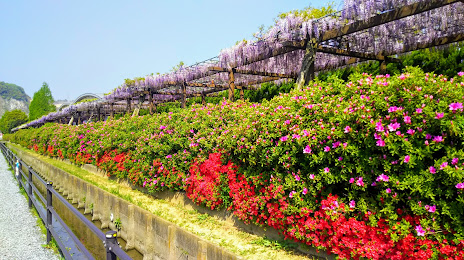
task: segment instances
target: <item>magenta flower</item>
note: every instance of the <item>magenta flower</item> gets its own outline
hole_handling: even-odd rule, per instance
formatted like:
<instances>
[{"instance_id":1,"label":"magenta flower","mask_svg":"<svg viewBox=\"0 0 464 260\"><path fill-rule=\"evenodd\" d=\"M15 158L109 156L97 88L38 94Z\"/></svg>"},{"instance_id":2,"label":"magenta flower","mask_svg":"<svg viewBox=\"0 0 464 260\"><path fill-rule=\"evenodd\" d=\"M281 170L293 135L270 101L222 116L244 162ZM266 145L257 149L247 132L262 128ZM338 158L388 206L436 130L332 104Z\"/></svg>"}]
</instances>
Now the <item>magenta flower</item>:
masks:
<instances>
[{"instance_id":1,"label":"magenta flower","mask_svg":"<svg viewBox=\"0 0 464 260\"><path fill-rule=\"evenodd\" d=\"M389 188L387 188L386 191L386 193L390 194L391 193L391 189Z\"/></svg>"},{"instance_id":2,"label":"magenta flower","mask_svg":"<svg viewBox=\"0 0 464 260\"><path fill-rule=\"evenodd\" d=\"M280 139L280 141L284 142L288 140L288 136L286 135L287 136L282 136Z\"/></svg>"},{"instance_id":3,"label":"magenta flower","mask_svg":"<svg viewBox=\"0 0 464 260\"><path fill-rule=\"evenodd\" d=\"M406 79L406 75L405 74L401 74L398 78L401 80L405 80Z\"/></svg>"},{"instance_id":4,"label":"magenta flower","mask_svg":"<svg viewBox=\"0 0 464 260\"><path fill-rule=\"evenodd\" d=\"M325 173L329 173L330 171L331 170L327 167L325 167L324 170Z\"/></svg>"},{"instance_id":5,"label":"magenta flower","mask_svg":"<svg viewBox=\"0 0 464 260\"><path fill-rule=\"evenodd\" d=\"M286 120L285 123L286 124L288 125L292 122L290 120Z\"/></svg>"},{"instance_id":6,"label":"magenta flower","mask_svg":"<svg viewBox=\"0 0 464 260\"><path fill-rule=\"evenodd\" d=\"M302 194L305 195L306 195L308 191L306 187L304 188L303 189Z\"/></svg>"},{"instance_id":7,"label":"magenta flower","mask_svg":"<svg viewBox=\"0 0 464 260\"><path fill-rule=\"evenodd\" d=\"M428 140L432 139L432 135L427 133L425 139Z\"/></svg>"},{"instance_id":8,"label":"magenta flower","mask_svg":"<svg viewBox=\"0 0 464 260\"><path fill-rule=\"evenodd\" d=\"M425 209L429 211L428 212L434 213L436 210L436 205L431 206L427 205L426 204Z\"/></svg>"},{"instance_id":9,"label":"magenta flower","mask_svg":"<svg viewBox=\"0 0 464 260\"><path fill-rule=\"evenodd\" d=\"M392 132L397 130L401 126L400 123L396 122L397 123L393 123L388 125L388 129Z\"/></svg>"},{"instance_id":10,"label":"magenta flower","mask_svg":"<svg viewBox=\"0 0 464 260\"><path fill-rule=\"evenodd\" d=\"M464 76L464 72L460 71L462 72L458 72L458 76L463 77Z\"/></svg>"},{"instance_id":11,"label":"magenta flower","mask_svg":"<svg viewBox=\"0 0 464 260\"><path fill-rule=\"evenodd\" d=\"M291 191L289 195L290 198L293 198L294 194L296 194L296 191Z\"/></svg>"},{"instance_id":12,"label":"magenta flower","mask_svg":"<svg viewBox=\"0 0 464 260\"><path fill-rule=\"evenodd\" d=\"M436 111L436 115L435 119L440 119L444 117L444 113L443 112L441 113L437 113Z\"/></svg>"},{"instance_id":13,"label":"magenta flower","mask_svg":"<svg viewBox=\"0 0 464 260\"><path fill-rule=\"evenodd\" d=\"M300 181L300 179L299 175L295 175L295 177L296 181Z\"/></svg>"},{"instance_id":14,"label":"magenta flower","mask_svg":"<svg viewBox=\"0 0 464 260\"><path fill-rule=\"evenodd\" d=\"M458 189L464 189L464 182L462 183L458 183L455 187Z\"/></svg>"},{"instance_id":15,"label":"magenta flower","mask_svg":"<svg viewBox=\"0 0 464 260\"><path fill-rule=\"evenodd\" d=\"M173 157L171 156L173 155L167 155L166 158L168 158L168 159Z\"/></svg>"},{"instance_id":16,"label":"magenta flower","mask_svg":"<svg viewBox=\"0 0 464 260\"><path fill-rule=\"evenodd\" d=\"M413 129L408 129L407 132L408 134L413 135L415 132L415 130Z\"/></svg>"},{"instance_id":17,"label":"magenta flower","mask_svg":"<svg viewBox=\"0 0 464 260\"><path fill-rule=\"evenodd\" d=\"M356 204L354 200L351 200L349 204L350 209L351 208L355 208Z\"/></svg>"},{"instance_id":18,"label":"magenta flower","mask_svg":"<svg viewBox=\"0 0 464 260\"><path fill-rule=\"evenodd\" d=\"M360 178L356 181L356 185L359 186L363 187L364 186L363 177L358 177Z\"/></svg>"},{"instance_id":19,"label":"magenta flower","mask_svg":"<svg viewBox=\"0 0 464 260\"><path fill-rule=\"evenodd\" d=\"M461 103L452 103L449 105L449 109L454 112L455 111L459 109L463 109L463 104Z\"/></svg>"},{"instance_id":20,"label":"magenta flower","mask_svg":"<svg viewBox=\"0 0 464 260\"><path fill-rule=\"evenodd\" d=\"M416 225L415 231L416 231L418 236L425 236L425 232L421 226L422 225L418 225L417 227Z\"/></svg>"},{"instance_id":21,"label":"magenta flower","mask_svg":"<svg viewBox=\"0 0 464 260\"><path fill-rule=\"evenodd\" d=\"M327 152L331 151L330 150L330 148L331 147L328 146L324 147L324 151Z\"/></svg>"},{"instance_id":22,"label":"magenta flower","mask_svg":"<svg viewBox=\"0 0 464 260\"><path fill-rule=\"evenodd\" d=\"M405 116L404 118L404 122L407 124L411 124L411 117L409 116Z\"/></svg>"},{"instance_id":23,"label":"magenta flower","mask_svg":"<svg viewBox=\"0 0 464 260\"><path fill-rule=\"evenodd\" d=\"M378 176L376 180L377 181L381 181L388 182L389 180L389 176L384 174L382 174Z\"/></svg>"},{"instance_id":24,"label":"magenta flower","mask_svg":"<svg viewBox=\"0 0 464 260\"><path fill-rule=\"evenodd\" d=\"M448 162L443 162L440 166L440 170L442 170L447 167L448 167Z\"/></svg>"},{"instance_id":25,"label":"magenta flower","mask_svg":"<svg viewBox=\"0 0 464 260\"><path fill-rule=\"evenodd\" d=\"M404 163L409 163L410 160L410 156L408 155L406 155L404 159Z\"/></svg>"},{"instance_id":26,"label":"magenta flower","mask_svg":"<svg viewBox=\"0 0 464 260\"><path fill-rule=\"evenodd\" d=\"M301 136L297 134L293 134L292 137L292 139L296 139L299 140Z\"/></svg>"},{"instance_id":27,"label":"magenta flower","mask_svg":"<svg viewBox=\"0 0 464 260\"><path fill-rule=\"evenodd\" d=\"M436 172L436 170L434 166L430 166L429 169L430 173L435 174Z\"/></svg>"},{"instance_id":28,"label":"magenta flower","mask_svg":"<svg viewBox=\"0 0 464 260\"><path fill-rule=\"evenodd\" d=\"M441 136L434 136L433 139L434 142L443 142L443 137Z\"/></svg>"},{"instance_id":29,"label":"magenta flower","mask_svg":"<svg viewBox=\"0 0 464 260\"><path fill-rule=\"evenodd\" d=\"M452 165L457 165L459 160L459 158L453 158L452 161Z\"/></svg>"},{"instance_id":30,"label":"magenta flower","mask_svg":"<svg viewBox=\"0 0 464 260\"><path fill-rule=\"evenodd\" d=\"M310 174L309 177L311 180L314 180L315 176L314 174Z\"/></svg>"},{"instance_id":31,"label":"magenta flower","mask_svg":"<svg viewBox=\"0 0 464 260\"><path fill-rule=\"evenodd\" d=\"M378 139L380 140L377 140L376 145L382 147L386 146L385 145L385 143L382 139Z\"/></svg>"},{"instance_id":32,"label":"magenta flower","mask_svg":"<svg viewBox=\"0 0 464 260\"><path fill-rule=\"evenodd\" d=\"M309 145L308 145L303 149L303 153L308 154L310 154L312 151Z\"/></svg>"},{"instance_id":33,"label":"magenta flower","mask_svg":"<svg viewBox=\"0 0 464 260\"><path fill-rule=\"evenodd\" d=\"M160 130L162 130L166 129L166 126L161 125L160 128Z\"/></svg>"},{"instance_id":34,"label":"magenta flower","mask_svg":"<svg viewBox=\"0 0 464 260\"><path fill-rule=\"evenodd\" d=\"M346 126L344 130L344 133L348 133L352 131L352 128L350 126Z\"/></svg>"},{"instance_id":35,"label":"magenta flower","mask_svg":"<svg viewBox=\"0 0 464 260\"><path fill-rule=\"evenodd\" d=\"M417 108L416 110L416 114L417 113L419 114L423 112L423 109L421 108Z\"/></svg>"},{"instance_id":36,"label":"magenta flower","mask_svg":"<svg viewBox=\"0 0 464 260\"><path fill-rule=\"evenodd\" d=\"M384 131L384 128L381 122L377 122L376 125L375 129L377 130L375 131L382 132Z\"/></svg>"}]
</instances>

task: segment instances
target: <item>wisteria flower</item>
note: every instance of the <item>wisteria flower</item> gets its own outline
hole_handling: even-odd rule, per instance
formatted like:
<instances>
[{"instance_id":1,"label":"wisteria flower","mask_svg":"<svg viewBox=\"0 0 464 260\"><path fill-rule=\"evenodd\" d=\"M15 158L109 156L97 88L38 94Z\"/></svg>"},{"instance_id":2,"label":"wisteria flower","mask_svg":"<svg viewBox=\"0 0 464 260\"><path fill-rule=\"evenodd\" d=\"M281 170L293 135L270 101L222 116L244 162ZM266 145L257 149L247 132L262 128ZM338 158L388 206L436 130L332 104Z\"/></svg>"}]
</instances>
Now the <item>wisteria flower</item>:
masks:
<instances>
[{"instance_id":1,"label":"wisteria flower","mask_svg":"<svg viewBox=\"0 0 464 260\"><path fill-rule=\"evenodd\" d=\"M349 204L350 209L351 208L355 208L356 204L357 203L353 200L351 200Z\"/></svg>"},{"instance_id":2,"label":"wisteria flower","mask_svg":"<svg viewBox=\"0 0 464 260\"><path fill-rule=\"evenodd\" d=\"M308 154L310 154L312 151L309 145L308 145L303 149L303 153Z\"/></svg>"},{"instance_id":3,"label":"wisteria flower","mask_svg":"<svg viewBox=\"0 0 464 260\"><path fill-rule=\"evenodd\" d=\"M415 231L416 231L418 236L425 236L425 232L421 226L422 225L418 225L417 227L416 225Z\"/></svg>"},{"instance_id":4,"label":"wisteria flower","mask_svg":"<svg viewBox=\"0 0 464 260\"><path fill-rule=\"evenodd\" d=\"M449 105L449 109L454 112L455 111L459 109L463 109L463 104L461 103L452 103Z\"/></svg>"}]
</instances>

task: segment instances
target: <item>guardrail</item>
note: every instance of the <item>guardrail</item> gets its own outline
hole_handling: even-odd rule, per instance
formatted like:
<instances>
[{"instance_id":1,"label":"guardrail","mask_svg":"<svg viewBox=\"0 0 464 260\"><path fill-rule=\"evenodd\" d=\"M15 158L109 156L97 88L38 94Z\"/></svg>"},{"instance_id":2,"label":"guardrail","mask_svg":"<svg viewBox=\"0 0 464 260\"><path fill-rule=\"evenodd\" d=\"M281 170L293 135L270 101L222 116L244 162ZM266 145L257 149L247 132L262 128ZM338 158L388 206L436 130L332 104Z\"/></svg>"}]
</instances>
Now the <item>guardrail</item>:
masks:
<instances>
[{"instance_id":1,"label":"guardrail","mask_svg":"<svg viewBox=\"0 0 464 260\"><path fill-rule=\"evenodd\" d=\"M54 189L51 181L47 182L30 167L5 146L4 142L0 142L0 148L9 164L15 171L19 187L24 187L28 198L28 204L30 208L33 206L37 209L38 214L45 224L47 232L47 244L54 237L65 259L95 259L92 255L61 218L52 205L53 198L56 198L89 229L103 242L106 250L106 259L111 260L115 260L118 258L122 260L126 260L132 259L129 255L120 248L117 239L117 232L111 231L104 233L98 228ZM79 255L71 255L56 231L52 224L54 218L63 228L68 235L72 240L81 254ZM40 184L45 186L46 190L46 198L42 195L33 182L33 176L37 179ZM27 168L27 176L20 166ZM45 205L46 213L44 212L43 207L40 203L41 201ZM40 199L38 201L35 195Z\"/></svg>"}]
</instances>

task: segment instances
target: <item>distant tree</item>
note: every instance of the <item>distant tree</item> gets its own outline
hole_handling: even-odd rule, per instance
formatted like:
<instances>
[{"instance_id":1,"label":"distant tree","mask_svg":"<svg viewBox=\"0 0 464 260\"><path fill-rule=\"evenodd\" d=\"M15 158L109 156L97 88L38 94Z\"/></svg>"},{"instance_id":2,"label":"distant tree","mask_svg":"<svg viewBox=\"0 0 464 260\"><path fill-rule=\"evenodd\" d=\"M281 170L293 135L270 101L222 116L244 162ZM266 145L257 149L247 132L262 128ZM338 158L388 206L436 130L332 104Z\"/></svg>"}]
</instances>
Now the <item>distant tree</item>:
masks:
<instances>
[{"instance_id":1,"label":"distant tree","mask_svg":"<svg viewBox=\"0 0 464 260\"><path fill-rule=\"evenodd\" d=\"M29 107L29 118L31 121L39 118L44 115L47 115L48 113L56 111L56 108L54 104L54 100L52 96L52 94L47 83L45 82L44 81L43 85L40 90L35 93L34 94L33 98Z\"/></svg>"},{"instance_id":2,"label":"distant tree","mask_svg":"<svg viewBox=\"0 0 464 260\"><path fill-rule=\"evenodd\" d=\"M23 88L14 84L8 83L1 81L0 82L0 96L6 99L14 99L27 102L29 101L29 97L26 94Z\"/></svg>"},{"instance_id":3,"label":"distant tree","mask_svg":"<svg viewBox=\"0 0 464 260\"><path fill-rule=\"evenodd\" d=\"M15 110L5 112L0 120L0 131L3 133L10 133L11 129L12 129L18 126L27 122L28 118L26 114L22 111L17 109Z\"/></svg>"}]
</instances>

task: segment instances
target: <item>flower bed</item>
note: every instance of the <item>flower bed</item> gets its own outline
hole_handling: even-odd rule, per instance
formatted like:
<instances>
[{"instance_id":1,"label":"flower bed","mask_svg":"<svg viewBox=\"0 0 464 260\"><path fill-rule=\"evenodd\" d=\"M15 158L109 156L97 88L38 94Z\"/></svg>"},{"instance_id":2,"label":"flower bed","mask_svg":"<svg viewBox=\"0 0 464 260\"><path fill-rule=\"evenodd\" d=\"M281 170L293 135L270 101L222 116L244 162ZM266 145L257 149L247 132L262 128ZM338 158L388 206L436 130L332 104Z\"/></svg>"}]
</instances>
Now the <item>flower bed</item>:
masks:
<instances>
[{"instance_id":1,"label":"flower bed","mask_svg":"<svg viewBox=\"0 0 464 260\"><path fill-rule=\"evenodd\" d=\"M127 178L153 192L167 189L184 190L193 201L213 209L226 207L242 220L276 228L288 238L308 244L346 258L396 259L463 258L464 237L464 188L463 113L464 85L463 72L453 79L427 74L411 67L405 74L394 76L353 75L348 83L332 77L326 82L314 82L304 90L291 92L259 104L225 101L218 105L195 106L177 113L167 113L154 116L132 117L75 126L49 124L38 129L22 130L7 138L44 154L69 159L79 164L91 163L115 176Z\"/></svg>"}]
</instances>

